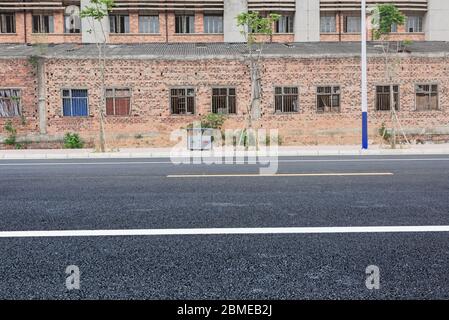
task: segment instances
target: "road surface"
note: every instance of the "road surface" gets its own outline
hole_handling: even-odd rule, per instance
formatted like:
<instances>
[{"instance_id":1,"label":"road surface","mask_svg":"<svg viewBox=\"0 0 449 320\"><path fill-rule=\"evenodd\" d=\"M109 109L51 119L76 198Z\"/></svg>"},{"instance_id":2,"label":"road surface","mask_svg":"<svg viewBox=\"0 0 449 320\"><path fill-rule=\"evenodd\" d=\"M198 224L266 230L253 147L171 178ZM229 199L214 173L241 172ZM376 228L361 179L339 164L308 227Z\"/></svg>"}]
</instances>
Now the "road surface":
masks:
<instances>
[{"instance_id":1,"label":"road surface","mask_svg":"<svg viewBox=\"0 0 449 320\"><path fill-rule=\"evenodd\" d=\"M48 160L0 160L0 298L9 299L51 298L64 299L95 298L202 299L347 299L449 298L449 231L431 231L432 227L449 227L449 156L379 156L375 157L292 157L280 159L278 176L258 176L258 165L174 165L168 159ZM380 290L369 290L365 284L365 268L370 265L378 266L380 271ZM67 290L65 268L74 264L80 268L80 290ZM145 230L146 234L126 234L131 230ZM53 231L68 231L64 236L54 236ZM411 227L416 231L400 232L403 226ZM377 227L391 227L391 231L383 232ZM115 236L108 234L115 230L121 234ZM365 227L359 233L354 227ZM75 232L89 232L84 236Z\"/></svg>"}]
</instances>

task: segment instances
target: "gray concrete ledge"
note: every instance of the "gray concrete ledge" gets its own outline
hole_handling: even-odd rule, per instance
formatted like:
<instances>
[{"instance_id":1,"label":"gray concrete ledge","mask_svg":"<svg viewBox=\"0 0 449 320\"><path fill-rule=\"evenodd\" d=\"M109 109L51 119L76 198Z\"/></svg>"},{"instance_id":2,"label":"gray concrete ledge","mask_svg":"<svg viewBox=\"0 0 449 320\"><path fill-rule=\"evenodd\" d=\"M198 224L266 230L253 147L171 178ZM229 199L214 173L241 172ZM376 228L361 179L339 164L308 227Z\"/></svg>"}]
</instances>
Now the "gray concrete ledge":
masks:
<instances>
[{"instance_id":1,"label":"gray concrete ledge","mask_svg":"<svg viewBox=\"0 0 449 320\"><path fill-rule=\"evenodd\" d=\"M123 148L118 151L114 151L102 153L96 151L92 149L81 149L75 150L59 149L37 150L39 149L27 150L0 150L0 160L15 159L19 160L34 159L114 159L153 158L170 158L172 149L170 148L144 148L140 149L134 148ZM449 144L431 144L425 145L403 146L397 149L382 148L379 146L374 146L367 150L363 150L358 146L330 146L290 147L279 147L277 152L269 154L271 156L278 156L282 157L289 156L348 156L381 155L449 155ZM207 152L190 151L186 150L178 155L183 157L202 156L206 157L210 154ZM267 155L261 152L246 153L245 155L262 156ZM233 153L227 153L222 156L231 156L236 155Z\"/></svg>"}]
</instances>

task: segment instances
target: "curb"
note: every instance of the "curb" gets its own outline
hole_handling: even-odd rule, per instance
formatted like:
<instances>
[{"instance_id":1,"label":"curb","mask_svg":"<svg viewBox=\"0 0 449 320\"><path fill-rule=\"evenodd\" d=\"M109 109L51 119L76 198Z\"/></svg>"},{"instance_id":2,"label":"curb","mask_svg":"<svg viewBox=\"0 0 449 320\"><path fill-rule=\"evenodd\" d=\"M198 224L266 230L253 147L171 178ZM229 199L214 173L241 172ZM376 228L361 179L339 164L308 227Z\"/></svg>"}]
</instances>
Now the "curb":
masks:
<instances>
[{"instance_id":1,"label":"curb","mask_svg":"<svg viewBox=\"0 0 449 320\"><path fill-rule=\"evenodd\" d=\"M42 160L51 159L55 160L60 159L133 159L156 158L170 158L170 151L160 151L156 152L116 152L98 153L94 152L74 153L16 153L0 152L0 160ZM391 150L387 149L367 150L280 150L276 155L282 157L295 156L301 156L305 157L310 156L364 156L387 155L449 155L449 149L438 149L403 149ZM182 154L178 157L186 157L201 156L201 154L199 151ZM232 152L226 156L236 156ZM265 154L255 154L258 156L268 156Z\"/></svg>"}]
</instances>

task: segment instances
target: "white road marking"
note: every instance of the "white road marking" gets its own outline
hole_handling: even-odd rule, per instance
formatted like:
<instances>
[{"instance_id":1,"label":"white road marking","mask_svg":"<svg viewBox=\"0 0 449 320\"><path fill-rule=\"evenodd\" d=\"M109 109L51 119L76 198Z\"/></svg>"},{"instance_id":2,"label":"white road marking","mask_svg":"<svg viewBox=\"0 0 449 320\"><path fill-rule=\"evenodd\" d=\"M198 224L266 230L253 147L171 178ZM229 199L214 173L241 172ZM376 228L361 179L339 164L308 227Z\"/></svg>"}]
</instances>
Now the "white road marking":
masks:
<instances>
[{"instance_id":1,"label":"white road marking","mask_svg":"<svg viewBox=\"0 0 449 320\"><path fill-rule=\"evenodd\" d=\"M349 227L268 227L254 228L203 228L181 229L140 229L106 230L70 230L26 231L0 231L0 238L17 238L40 237L86 237L109 236L166 236L189 235L235 235L258 234L340 234L367 233L412 233L435 232L449 232L449 225L432 225L430 226L381 226Z\"/></svg>"},{"instance_id":2,"label":"white road marking","mask_svg":"<svg viewBox=\"0 0 449 320\"><path fill-rule=\"evenodd\" d=\"M332 176L390 176L395 174L388 172L381 172L379 173L293 173L287 174L289 173L283 174L249 174L196 174L174 175L167 175L167 178L203 178L226 177L309 177Z\"/></svg>"},{"instance_id":3,"label":"white road marking","mask_svg":"<svg viewBox=\"0 0 449 320\"><path fill-rule=\"evenodd\" d=\"M1 166L53 166L76 165L132 165L155 164L174 164L170 161L120 161L98 162L32 162L24 163L26 162L14 163L1 163L5 161L13 161L22 160L29 161L33 159L0 159L0 165ZM277 159L277 162L282 163L302 163L325 162L398 162L405 161L409 162L418 161L449 161L449 158L378 158L374 159ZM236 163L223 163L217 165L236 165ZM251 165L247 163L242 163L245 165Z\"/></svg>"}]
</instances>

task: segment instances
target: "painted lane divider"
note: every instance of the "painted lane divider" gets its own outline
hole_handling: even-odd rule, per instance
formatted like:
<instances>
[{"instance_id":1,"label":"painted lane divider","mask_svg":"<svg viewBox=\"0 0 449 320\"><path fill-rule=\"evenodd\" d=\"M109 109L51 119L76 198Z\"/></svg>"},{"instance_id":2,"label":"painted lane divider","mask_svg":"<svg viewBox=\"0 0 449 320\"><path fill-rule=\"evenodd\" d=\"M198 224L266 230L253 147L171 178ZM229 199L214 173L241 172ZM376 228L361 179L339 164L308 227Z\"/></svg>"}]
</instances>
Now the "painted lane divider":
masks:
<instances>
[{"instance_id":1,"label":"painted lane divider","mask_svg":"<svg viewBox=\"0 0 449 320\"><path fill-rule=\"evenodd\" d=\"M437 232L449 232L449 225L431 225L429 226L394 226L334 227L280 227L240 228L203 228L181 229L133 229L111 230L75 230L21 231L0 231L0 238L24 238L69 237L88 237L111 236L175 236L198 235L247 235L252 234L261 235L294 234L340 234L385 233L414 233Z\"/></svg>"}]
</instances>

